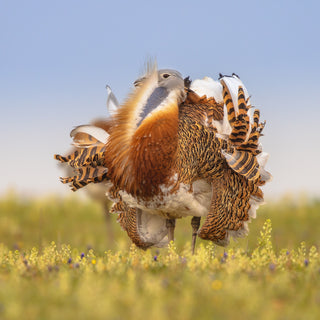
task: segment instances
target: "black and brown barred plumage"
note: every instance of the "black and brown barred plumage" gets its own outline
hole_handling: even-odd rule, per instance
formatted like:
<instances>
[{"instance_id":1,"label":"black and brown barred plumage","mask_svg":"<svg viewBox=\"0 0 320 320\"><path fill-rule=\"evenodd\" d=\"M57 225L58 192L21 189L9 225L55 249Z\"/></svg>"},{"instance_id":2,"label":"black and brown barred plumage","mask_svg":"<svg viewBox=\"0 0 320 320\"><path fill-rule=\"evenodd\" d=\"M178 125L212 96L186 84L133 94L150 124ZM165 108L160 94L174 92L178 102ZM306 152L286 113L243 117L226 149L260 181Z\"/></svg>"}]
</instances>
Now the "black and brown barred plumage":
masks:
<instances>
[{"instance_id":1,"label":"black and brown barred plumage","mask_svg":"<svg viewBox=\"0 0 320 320\"><path fill-rule=\"evenodd\" d=\"M149 71L144 78L139 79L139 84L114 116L105 131L107 135L93 128L79 129L74 139L77 144L77 149L67 156L56 156L57 160L68 163L77 173L72 177L63 178L62 182L70 184L72 189L76 190L90 183L101 183L109 186L108 196L114 203L112 211L118 213L118 221L134 243L141 248L164 245L173 238L174 221L178 218L192 216L193 234L212 241L220 245L227 245L230 236L243 236L247 231L247 224L258 206L263 200L263 194L260 188L271 176L264 169L267 156L261 149L259 139L265 123L260 123L258 110L253 111L252 118L249 113L251 107L246 90L237 76L222 77L219 83L207 78L198 87L187 81L183 81L180 74L173 70L154 70ZM204 216L205 220L199 231L200 217ZM210 84L208 94L204 89Z\"/></svg>"}]
</instances>

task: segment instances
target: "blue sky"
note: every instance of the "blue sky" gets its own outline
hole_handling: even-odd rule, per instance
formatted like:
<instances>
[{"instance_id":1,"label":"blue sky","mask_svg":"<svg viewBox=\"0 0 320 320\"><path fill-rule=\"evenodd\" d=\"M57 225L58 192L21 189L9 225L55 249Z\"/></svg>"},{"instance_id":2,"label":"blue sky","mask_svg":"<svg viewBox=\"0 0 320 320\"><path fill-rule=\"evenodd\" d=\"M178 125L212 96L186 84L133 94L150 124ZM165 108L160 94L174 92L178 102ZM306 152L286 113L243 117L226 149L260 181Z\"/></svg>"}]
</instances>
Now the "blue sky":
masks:
<instances>
[{"instance_id":1,"label":"blue sky","mask_svg":"<svg viewBox=\"0 0 320 320\"><path fill-rule=\"evenodd\" d=\"M86 123L92 119L106 114L105 104L107 95L104 85L109 84L120 101L124 99L134 81L141 73L147 59L156 57L159 67L177 69L185 76L189 75L193 79L209 76L217 78L219 72L226 74L234 72L240 76L252 97L252 102L261 109L261 117L268 122L262 140L264 149L270 153L268 168L275 178L265 189L267 197L277 197L289 192L320 195L320 172L319 168L320 148L320 105L318 95L320 91L320 25L318 1L139 1L31 1L0 1L0 96L2 148L0 163L3 170L0 185L0 194L13 187L20 192L31 194L40 194L54 192L67 193L68 189L58 181L59 172L52 157L54 153L66 151L70 146L69 131L76 125Z\"/></svg>"}]
</instances>

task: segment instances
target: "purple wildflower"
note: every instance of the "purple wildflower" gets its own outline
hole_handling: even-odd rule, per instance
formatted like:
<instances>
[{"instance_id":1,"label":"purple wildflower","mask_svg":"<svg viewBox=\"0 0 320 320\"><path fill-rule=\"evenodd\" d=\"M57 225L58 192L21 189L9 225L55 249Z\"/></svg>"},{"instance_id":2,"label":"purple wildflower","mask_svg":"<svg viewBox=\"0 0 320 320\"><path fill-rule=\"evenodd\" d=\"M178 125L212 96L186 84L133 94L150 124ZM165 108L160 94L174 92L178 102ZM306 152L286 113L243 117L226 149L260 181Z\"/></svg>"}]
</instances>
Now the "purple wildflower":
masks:
<instances>
[{"instance_id":1,"label":"purple wildflower","mask_svg":"<svg viewBox=\"0 0 320 320\"><path fill-rule=\"evenodd\" d=\"M81 253L81 259L83 259L85 255L84 253Z\"/></svg>"},{"instance_id":2,"label":"purple wildflower","mask_svg":"<svg viewBox=\"0 0 320 320\"><path fill-rule=\"evenodd\" d=\"M156 254L153 258L154 261L157 261L158 256Z\"/></svg>"},{"instance_id":3,"label":"purple wildflower","mask_svg":"<svg viewBox=\"0 0 320 320\"><path fill-rule=\"evenodd\" d=\"M181 262L182 264L186 264L187 263L187 259L185 257L181 257Z\"/></svg>"},{"instance_id":4,"label":"purple wildflower","mask_svg":"<svg viewBox=\"0 0 320 320\"><path fill-rule=\"evenodd\" d=\"M309 260L307 259L304 260L304 265L307 266L309 265Z\"/></svg>"},{"instance_id":5,"label":"purple wildflower","mask_svg":"<svg viewBox=\"0 0 320 320\"><path fill-rule=\"evenodd\" d=\"M69 258L68 260L68 264L70 264L72 262L72 258Z\"/></svg>"},{"instance_id":6,"label":"purple wildflower","mask_svg":"<svg viewBox=\"0 0 320 320\"><path fill-rule=\"evenodd\" d=\"M276 269L276 265L274 263L270 263L269 268L270 271L274 271Z\"/></svg>"}]
</instances>

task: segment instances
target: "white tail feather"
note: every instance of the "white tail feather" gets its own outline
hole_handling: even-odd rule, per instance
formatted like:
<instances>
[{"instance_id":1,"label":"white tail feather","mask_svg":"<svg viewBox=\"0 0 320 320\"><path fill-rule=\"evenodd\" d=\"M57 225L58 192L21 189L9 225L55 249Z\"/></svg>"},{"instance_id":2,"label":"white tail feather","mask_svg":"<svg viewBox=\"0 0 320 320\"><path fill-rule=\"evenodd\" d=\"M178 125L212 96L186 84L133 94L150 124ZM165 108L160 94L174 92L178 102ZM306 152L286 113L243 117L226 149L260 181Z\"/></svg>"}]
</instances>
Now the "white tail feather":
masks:
<instances>
[{"instance_id":1,"label":"white tail feather","mask_svg":"<svg viewBox=\"0 0 320 320\"><path fill-rule=\"evenodd\" d=\"M257 160L260 167L260 170L261 180L267 182L272 180L272 175L268 172L265 170L265 166L268 160L269 156L269 154L265 152L261 152L261 153L257 155Z\"/></svg>"},{"instance_id":2,"label":"white tail feather","mask_svg":"<svg viewBox=\"0 0 320 320\"><path fill-rule=\"evenodd\" d=\"M264 168L269 158L269 154L265 152L261 152L261 153L257 155L257 160L259 164L262 168Z\"/></svg>"},{"instance_id":3,"label":"white tail feather","mask_svg":"<svg viewBox=\"0 0 320 320\"><path fill-rule=\"evenodd\" d=\"M222 89L222 85L217 81L216 81L209 77L205 77L202 79L198 79L193 81L190 87L190 89L194 91L196 93L201 97L205 95L208 98L212 97L217 101L215 102L221 103L223 102Z\"/></svg>"},{"instance_id":4,"label":"white tail feather","mask_svg":"<svg viewBox=\"0 0 320 320\"><path fill-rule=\"evenodd\" d=\"M264 168L260 169L261 180L265 182L270 182L272 179L273 178L271 174L264 169L262 169Z\"/></svg>"},{"instance_id":5,"label":"white tail feather","mask_svg":"<svg viewBox=\"0 0 320 320\"><path fill-rule=\"evenodd\" d=\"M227 111L226 105L224 105L224 115L223 120L219 121L217 120L213 120L213 125L217 130L217 137L227 140L232 131L232 130L231 126L228 120Z\"/></svg>"}]
</instances>

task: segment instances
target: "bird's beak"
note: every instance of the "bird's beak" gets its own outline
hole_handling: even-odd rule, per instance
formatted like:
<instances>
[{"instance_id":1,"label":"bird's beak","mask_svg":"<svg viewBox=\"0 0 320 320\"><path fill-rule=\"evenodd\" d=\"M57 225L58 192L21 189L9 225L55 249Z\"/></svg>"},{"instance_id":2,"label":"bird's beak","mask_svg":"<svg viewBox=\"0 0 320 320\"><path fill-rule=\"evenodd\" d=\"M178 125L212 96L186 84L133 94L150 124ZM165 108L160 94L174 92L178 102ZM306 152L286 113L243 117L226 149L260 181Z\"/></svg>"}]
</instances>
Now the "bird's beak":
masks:
<instances>
[{"instance_id":1,"label":"bird's beak","mask_svg":"<svg viewBox=\"0 0 320 320\"><path fill-rule=\"evenodd\" d=\"M190 87L192 81L191 81L189 76L185 78L184 81L184 86L185 90L188 90Z\"/></svg>"}]
</instances>

